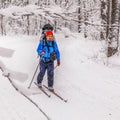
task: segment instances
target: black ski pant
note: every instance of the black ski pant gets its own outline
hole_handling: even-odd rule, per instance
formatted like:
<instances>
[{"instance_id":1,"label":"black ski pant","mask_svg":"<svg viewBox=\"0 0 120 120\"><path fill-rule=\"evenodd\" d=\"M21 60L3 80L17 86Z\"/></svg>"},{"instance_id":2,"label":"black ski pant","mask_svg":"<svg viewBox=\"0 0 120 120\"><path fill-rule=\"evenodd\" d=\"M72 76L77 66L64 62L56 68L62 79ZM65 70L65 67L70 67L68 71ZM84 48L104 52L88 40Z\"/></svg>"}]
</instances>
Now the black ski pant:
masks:
<instances>
[{"instance_id":1,"label":"black ski pant","mask_svg":"<svg viewBox=\"0 0 120 120\"><path fill-rule=\"evenodd\" d=\"M37 81L38 85L40 83L42 83L42 81L46 71L47 71L48 87L53 87L54 81L54 62L49 61L51 62L46 62L40 61L40 71L37 77Z\"/></svg>"}]
</instances>

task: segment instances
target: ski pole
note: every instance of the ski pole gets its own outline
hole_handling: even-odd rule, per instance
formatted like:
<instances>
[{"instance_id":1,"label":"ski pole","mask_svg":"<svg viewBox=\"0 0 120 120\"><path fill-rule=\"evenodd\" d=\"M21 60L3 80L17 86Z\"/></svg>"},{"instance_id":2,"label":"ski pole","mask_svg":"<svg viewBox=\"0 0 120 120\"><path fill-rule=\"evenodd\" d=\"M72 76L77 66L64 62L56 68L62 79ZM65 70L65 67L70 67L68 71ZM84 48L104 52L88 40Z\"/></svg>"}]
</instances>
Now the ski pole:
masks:
<instances>
[{"instance_id":1,"label":"ski pole","mask_svg":"<svg viewBox=\"0 0 120 120\"><path fill-rule=\"evenodd\" d=\"M30 88L35 76L37 71L39 67L39 64L41 63L39 62L37 66L33 76L31 81L28 87L29 88ZM40 57L40 61L41 61L41 60L43 56L43 55ZM38 55L37 59L39 57Z\"/></svg>"},{"instance_id":2,"label":"ski pole","mask_svg":"<svg viewBox=\"0 0 120 120\"><path fill-rule=\"evenodd\" d=\"M30 88L35 76L38 69L40 63L38 63L38 64L35 71L31 81L28 87L29 88Z\"/></svg>"}]
</instances>

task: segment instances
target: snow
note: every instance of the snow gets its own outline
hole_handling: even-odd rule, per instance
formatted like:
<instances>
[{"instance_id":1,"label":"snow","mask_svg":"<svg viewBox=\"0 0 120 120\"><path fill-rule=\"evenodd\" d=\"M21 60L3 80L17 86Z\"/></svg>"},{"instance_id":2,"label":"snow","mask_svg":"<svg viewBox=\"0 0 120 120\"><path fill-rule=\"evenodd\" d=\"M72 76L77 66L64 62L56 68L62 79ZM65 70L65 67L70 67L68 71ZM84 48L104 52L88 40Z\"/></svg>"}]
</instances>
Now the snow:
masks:
<instances>
[{"instance_id":1,"label":"snow","mask_svg":"<svg viewBox=\"0 0 120 120\"><path fill-rule=\"evenodd\" d=\"M11 5L7 8L3 9L4 8L0 9L0 14L4 16L10 17L16 19L20 18L21 16L29 14L33 15L33 14L37 15L41 15L45 17L47 17L45 15L46 11L47 13L56 14L62 14L63 12L62 8L60 8L60 7L56 5L57 6L53 5L55 6L50 6L46 8L42 7L44 8L40 8L39 6L30 4L31 5L28 5L24 7L15 6ZM52 19L52 17L48 16L48 17Z\"/></svg>"},{"instance_id":2,"label":"snow","mask_svg":"<svg viewBox=\"0 0 120 120\"><path fill-rule=\"evenodd\" d=\"M0 56L5 57L12 57L12 56L14 52L13 50L0 47Z\"/></svg>"},{"instance_id":3,"label":"snow","mask_svg":"<svg viewBox=\"0 0 120 120\"><path fill-rule=\"evenodd\" d=\"M18 93L15 90L10 84L8 80L4 77L3 78L1 71L0 74L1 82L0 87L0 119L3 120L31 120L36 119L36 120L40 119L42 120L46 120L44 116L37 110L35 106L31 104L31 103ZM33 115L34 114L36 115Z\"/></svg>"},{"instance_id":4,"label":"snow","mask_svg":"<svg viewBox=\"0 0 120 120\"><path fill-rule=\"evenodd\" d=\"M27 14L32 14L34 10L35 11L37 8L38 10L38 7L34 5L29 5L25 7L13 6L14 5L10 6L9 7L5 9L1 9L0 11L0 15L1 14L5 16L12 17L16 18L14 17L18 18L16 16L22 15L20 16Z\"/></svg>"},{"instance_id":5,"label":"snow","mask_svg":"<svg viewBox=\"0 0 120 120\"><path fill-rule=\"evenodd\" d=\"M57 92L63 97L68 100L67 104L60 100L55 96L50 93L52 98L49 98L42 93L33 83L31 89L27 89L36 68L38 64L39 58L38 59L36 51L39 41L39 36L0 36L0 47L15 52L10 56L4 55L4 56L0 54L0 65L4 70L6 72L0 72L0 79L1 77L0 86L0 119L7 120L34 120L44 120L46 119L44 115L29 101L15 90L11 85L7 78L1 75L9 71L11 74L10 78L12 79L14 83L19 89L21 91L38 104L41 109L49 116L51 120L104 120L120 120L120 113L119 115L120 107L120 76L119 72L120 68L119 56L115 56L109 59L109 65L107 66L103 64L108 60L102 52L104 46L104 42L98 41L91 41L82 37L80 34L74 33L76 34L69 33L67 38L64 37L63 33L55 34L55 35L61 54L61 66L55 69L55 82L54 87ZM45 76L43 83L47 85L47 77ZM34 81L36 81L36 74Z\"/></svg>"}]
</instances>

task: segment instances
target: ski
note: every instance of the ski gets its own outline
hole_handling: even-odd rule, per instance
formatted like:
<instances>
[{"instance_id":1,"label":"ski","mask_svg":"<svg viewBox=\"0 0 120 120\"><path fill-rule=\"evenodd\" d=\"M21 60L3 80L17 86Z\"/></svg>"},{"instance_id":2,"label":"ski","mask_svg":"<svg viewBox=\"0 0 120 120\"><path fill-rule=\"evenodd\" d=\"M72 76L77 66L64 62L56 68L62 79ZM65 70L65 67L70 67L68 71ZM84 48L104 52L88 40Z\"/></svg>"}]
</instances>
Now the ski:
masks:
<instances>
[{"instance_id":1,"label":"ski","mask_svg":"<svg viewBox=\"0 0 120 120\"><path fill-rule=\"evenodd\" d=\"M52 96L50 95L42 88L41 89L35 81L34 83L44 94L50 98Z\"/></svg>"},{"instance_id":2,"label":"ski","mask_svg":"<svg viewBox=\"0 0 120 120\"><path fill-rule=\"evenodd\" d=\"M54 91L50 91L48 87L45 85L43 85L44 87L56 96L60 99L65 102L69 101L67 100L66 100L59 95Z\"/></svg>"}]
</instances>

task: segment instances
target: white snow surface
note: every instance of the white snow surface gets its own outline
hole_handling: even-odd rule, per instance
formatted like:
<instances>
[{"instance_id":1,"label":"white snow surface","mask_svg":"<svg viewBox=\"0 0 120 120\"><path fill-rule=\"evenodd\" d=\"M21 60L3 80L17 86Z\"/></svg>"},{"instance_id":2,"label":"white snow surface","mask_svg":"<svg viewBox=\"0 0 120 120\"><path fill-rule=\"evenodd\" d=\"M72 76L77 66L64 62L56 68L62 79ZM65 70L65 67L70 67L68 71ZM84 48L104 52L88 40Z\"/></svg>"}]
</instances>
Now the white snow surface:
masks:
<instances>
[{"instance_id":1,"label":"white snow surface","mask_svg":"<svg viewBox=\"0 0 120 120\"><path fill-rule=\"evenodd\" d=\"M61 56L61 65L55 69L55 79L54 88L56 92L60 94L64 98L69 100L66 104L58 98L47 91L51 95L51 99L46 96L33 84L29 90L28 87L33 75L39 60L36 50L39 42L39 36L0 36L0 47L5 48L13 50L14 54L10 57L0 56L0 67L2 67L6 73L10 72L12 80L17 87L25 94L38 104L41 109L49 116L51 120L120 120L120 73L120 56L115 56L109 59L109 65L107 66L103 64L106 59L101 52L104 43L97 41L92 41L85 39L79 34L74 34L72 37L64 38L63 34L56 34L56 39L60 50ZM0 120L46 120L45 116L29 101L23 96L14 89L6 77L4 77L2 71L0 71ZM43 83L47 85L47 78L45 75ZM36 81L38 72L37 71L34 81Z\"/></svg>"}]
</instances>

